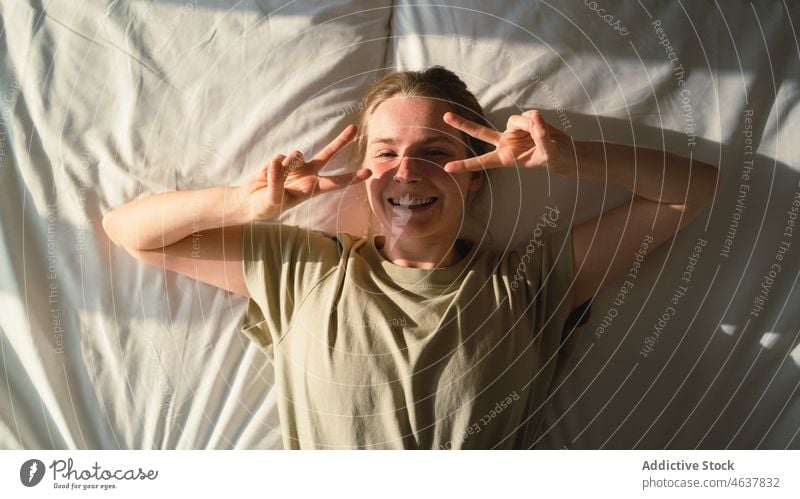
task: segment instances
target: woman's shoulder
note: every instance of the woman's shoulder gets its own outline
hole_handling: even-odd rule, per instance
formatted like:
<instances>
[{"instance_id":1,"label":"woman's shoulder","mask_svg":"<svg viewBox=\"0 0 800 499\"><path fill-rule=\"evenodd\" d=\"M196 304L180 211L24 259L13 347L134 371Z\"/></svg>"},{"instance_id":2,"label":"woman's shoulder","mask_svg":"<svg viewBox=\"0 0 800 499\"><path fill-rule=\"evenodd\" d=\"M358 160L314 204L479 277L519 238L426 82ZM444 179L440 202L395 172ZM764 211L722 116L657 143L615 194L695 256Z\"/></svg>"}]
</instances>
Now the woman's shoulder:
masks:
<instances>
[{"instance_id":1,"label":"woman's shoulder","mask_svg":"<svg viewBox=\"0 0 800 499\"><path fill-rule=\"evenodd\" d=\"M335 260L346 258L348 254L368 239L364 236L345 231L333 232L319 228L301 226L296 224L268 222L246 225L244 242L248 247L259 248L280 248L280 253L287 258L308 261L309 258L313 259Z\"/></svg>"},{"instance_id":2,"label":"woman's shoulder","mask_svg":"<svg viewBox=\"0 0 800 499\"><path fill-rule=\"evenodd\" d=\"M505 273L519 273L519 269L527 269L538 268L549 263L552 259L564 257L571 253L569 246L569 231L548 231L519 242L506 241L505 243L481 244L475 256L482 255L487 265L496 272Z\"/></svg>"},{"instance_id":3,"label":"woman's shoulder","mask_svg":"<svg viewBox=\"0 0 800 499\"><path fill-rule=\"evenodd\" d=\"M331 231L320 228L308 227L291 223L267 222L259 222L247 226L255 232L261 232L273 234L278 236L283 235L287 237L306 237L315 240L328 240L345 239L349 241L356 241L367 238L347 231Z\"/></svg>"}]
</instances>

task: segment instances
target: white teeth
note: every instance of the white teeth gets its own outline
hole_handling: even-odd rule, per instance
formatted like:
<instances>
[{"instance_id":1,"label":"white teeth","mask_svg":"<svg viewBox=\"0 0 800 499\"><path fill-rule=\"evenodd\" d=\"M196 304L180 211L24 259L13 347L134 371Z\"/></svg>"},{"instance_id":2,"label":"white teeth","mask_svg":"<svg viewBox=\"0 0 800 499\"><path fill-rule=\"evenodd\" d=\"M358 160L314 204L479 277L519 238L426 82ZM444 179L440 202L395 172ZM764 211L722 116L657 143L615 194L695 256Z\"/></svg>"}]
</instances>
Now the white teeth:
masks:
<instances>
[{"instance_id":1,"label":"white teeth","mask_svg":"<svg viewBox=\"0 0 800 499\"><path fill-rule=\"evenodd\" d=\"M405 194L399 198L389 200L395 205L400 206L410 207L424 205L432 203L436 198L431 197L429 198L422 198L412 199L409 194Z\"/></svg>"}]
</instances>

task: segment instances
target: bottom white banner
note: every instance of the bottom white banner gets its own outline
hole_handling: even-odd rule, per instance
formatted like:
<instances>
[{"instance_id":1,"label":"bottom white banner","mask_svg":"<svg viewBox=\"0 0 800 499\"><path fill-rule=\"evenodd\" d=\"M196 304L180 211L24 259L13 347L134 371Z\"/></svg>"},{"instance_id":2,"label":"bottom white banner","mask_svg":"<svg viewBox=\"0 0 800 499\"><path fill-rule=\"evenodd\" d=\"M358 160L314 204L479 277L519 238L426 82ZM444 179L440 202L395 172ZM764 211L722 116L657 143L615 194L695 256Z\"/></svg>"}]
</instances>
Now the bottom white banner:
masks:
<instances>
[{"instance_id":1,"label":"bottom white banner","mask_svg":"<svg viewBox=\"0 0 800 499\"><path fill-rule=\"evenodd\" d=\"M529 495L555 493L571 497L577 494L618 494L624 497L734 497L800 497L797 475L800 463L798 451L433 451L426 452L366 451L57 451L0 451L0 495L13 498L66 497L140 498L144 495L157 495L196 493L206 497L221 495L262 493L266 496L288 493L294 496L406 498L411 494L426 497L441 494L451 497L486 497L519 493Z\"/></svg>"}]
</instances>

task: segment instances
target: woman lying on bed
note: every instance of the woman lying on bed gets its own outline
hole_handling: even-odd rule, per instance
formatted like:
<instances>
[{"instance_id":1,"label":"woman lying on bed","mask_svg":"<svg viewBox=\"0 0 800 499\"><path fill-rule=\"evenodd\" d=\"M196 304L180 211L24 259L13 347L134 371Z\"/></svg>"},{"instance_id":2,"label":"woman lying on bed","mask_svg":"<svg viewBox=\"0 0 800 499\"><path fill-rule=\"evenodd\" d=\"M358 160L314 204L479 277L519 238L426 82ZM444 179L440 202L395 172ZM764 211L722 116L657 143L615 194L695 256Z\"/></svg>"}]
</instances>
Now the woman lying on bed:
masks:
<instances>
[{"instance_id":1,"label":"woman lying on bed","mask_svg":"<svg viewBox=\"0 0 800 499\"><path fill-rule=\"evenodd\" d=\"M554 370L562 329L569 313L629 267L645 240L649 251L673 237L708 205L717 190L717 168L658 151L600 142L578 142L545 123L537 110L510 117L504 133L491 129L477 100L456 75L438 66L422 71L386 74L366 95L359 128L349 126L321 152L309 160L298 151L276 156L241 186L158 194L126 204L108 214L102 224L112 240L140 259L251 298L242 329L273 358L279 410L285 448L526 448L532 445ZM483 186L486 168L547 169L550 173L621 186L635 194L630 201L572 228L551 208L540 220L556 230L532 232L529 243L513 252L492 252L459 237L468 202ZM312 196L346 187L365 181L372 212L383 227L366 239L343 233L331 235L267 221ZM320 169L351 140L356 139L359 170L340 176L319 176Z\"/></svg>"}]
</instances>

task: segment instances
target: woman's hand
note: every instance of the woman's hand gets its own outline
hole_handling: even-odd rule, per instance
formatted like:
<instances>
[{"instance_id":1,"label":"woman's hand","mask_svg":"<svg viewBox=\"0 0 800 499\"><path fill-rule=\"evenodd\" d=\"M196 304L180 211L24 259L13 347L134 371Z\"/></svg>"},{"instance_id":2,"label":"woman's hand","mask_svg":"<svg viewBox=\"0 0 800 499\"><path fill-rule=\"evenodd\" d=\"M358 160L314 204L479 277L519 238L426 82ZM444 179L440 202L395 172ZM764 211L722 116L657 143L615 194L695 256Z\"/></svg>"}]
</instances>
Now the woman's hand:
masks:
<instances>
[{"instance_id":1,"label":"woman's hand","mask_svg":"<svg viewBox=\"0 0 800 499\"><path fill-rule=\"evenodd\" d=\"M371 171L363 168L351 173L334 176L320 176L319 172L336 153L355 138L357 130L354 125L349 125L326 147L310 161L306 162L299 151L294 151L287 156L277 155L264 167L239 187L243 202L250 208L250 217L252 221L264 221L275 217L282 211L290 208L316 195L344 188L361 182L370 177Z\"/></svg>"},{"instance_id":2,"label":"woman's hand","mask_svg":"<svg viewBox=\"0 0 800 499\"><path fill-rule=\"evenodd\" d=\"M450 112L444 114L445 122L471 136L495 146L495 150L480 156L447 163L444 170L453 173L498 168L545 168L555 170L571 168L574 163L574 156L572 140L570 136L547 124L537 110L530 110L518 115L514 115L509 118L506 130L501 133Z\"/></svg>"}]
</instances>

